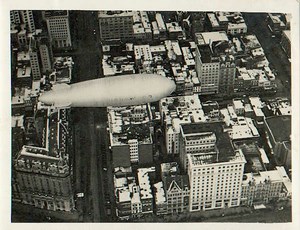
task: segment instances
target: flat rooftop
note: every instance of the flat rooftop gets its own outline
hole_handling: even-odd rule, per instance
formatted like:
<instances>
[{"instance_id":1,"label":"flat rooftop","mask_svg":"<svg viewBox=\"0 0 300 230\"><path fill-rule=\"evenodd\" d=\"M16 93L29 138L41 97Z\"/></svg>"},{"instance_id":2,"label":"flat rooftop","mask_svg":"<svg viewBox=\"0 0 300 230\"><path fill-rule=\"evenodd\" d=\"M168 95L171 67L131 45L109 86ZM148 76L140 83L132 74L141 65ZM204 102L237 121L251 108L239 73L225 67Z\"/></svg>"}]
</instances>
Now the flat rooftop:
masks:
<instances>
[{"instance_id":1,"label":"flat rooftop","mask_svg":"<svg viewBox=\"0 0 300 230\"><path fill-rule=\"evenodd\" d=\"M198 48L200 52L201 57L201 61L204 63L210 63L212 60L212 52L210 47L208 46L210 45L202 45L200 46L199 44Z\"/></svg>"},{"instance_id":2,"label":"flat rooftop","mask_svg":"<svg viewBox=\"0 0 300 230\"><path fill-rule=\"evenodd\" d=\"M68 11L66 10L49 10L45 11L45 17L49 17L62 16L68 16Z\"/></svg>"},{"instance_id":3,"label":"flat rooftop","mask_svg":"<svg viewBox=\"0 0 300 230\"><path fill-rule=\"evenodd\" d=\"M269 117L265 119L267 124L270 129L275 140L275 141L280 142L288 141L290 140L291 130L291 116L289 115L283 115L279 116Z\"/></svg>"},{"instance_id":4,"label":"flat rooftop","mask_svg":"<svg viewBox=\"0 0 300 230\"><path fill-rule=\"evenodd\" d=\"M219 157L219 161L225 161L230 157L234 156L235 155L234 151L230 137L228 133L223 131L223 126L225 126L225 122L212 122L210 123L203 123L183 124L182 126L182 130L185 135L188 134L208 133L211 132L215 133L217 139L216 144L217 149L220 151Z\"/></svg>"},{"instance_id":5,"label":"flat rooftop","mask_svg":"<svg viewBox=\"0 0 300 230\"><path fill-rule=\"evenodd\" d=\"M135 12L129 11L99 11L98 14L98 18L104 18L121 17L132 17L133 19L134 13Z\"/></svg>"}]
</instances>

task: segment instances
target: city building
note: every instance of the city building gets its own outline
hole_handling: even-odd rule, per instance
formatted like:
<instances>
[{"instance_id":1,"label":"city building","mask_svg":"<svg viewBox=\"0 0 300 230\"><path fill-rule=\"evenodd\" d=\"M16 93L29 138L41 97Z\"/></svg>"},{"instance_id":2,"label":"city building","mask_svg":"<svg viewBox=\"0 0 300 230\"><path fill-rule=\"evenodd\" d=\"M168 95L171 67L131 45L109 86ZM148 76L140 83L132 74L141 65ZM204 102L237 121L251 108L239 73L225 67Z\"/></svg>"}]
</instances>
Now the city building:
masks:
<instances>
[{"instance_id":1,"label":"city building","mask_svg":"<svg viewBox=\"0 0 300 230\"><path fill-rule=\"evenodd\" d=\"M36 29L32 10L11 10L10 13L10 20L11 28L12 28L17 25L25 24L26 28L30 33L34 33Z\"/></svg>"},{"instance_id":2,"label":"city building","mask_svg":"<svg viewBox=\"0 0 300 230\"><path fill-rule=\"evenodd\" d=\"M220 116L219 104L215 101L204 101L206 102L202 102L202 108L206 117L206 120L209 121L219 121L221 119Z\"/></svg>"},{"instance_id":3,"label":"city building","mask_svg":"<svg viewBox=\"0 0 300 230\"><path fill-rule=\"evenodd\" d=\"M190 183L190 210L191 212L195 211L235 207L240 206L241 188L245 160L243 154L239 151L230 150L231 154L227 155L230 151L222 151L221 148L219 153L206 153L208 154L201 153L189 154L187 155L188 161L188 172Z\"/></svg>"},{"instance_id":4,"label":"city building","mask_svg":"<svg viewBox=\"0 0 300 230\"><path fill-rule=\"evenodd\" d=\"M179 22L170 22L165 24L167 29L168 35L170 40L182 40L184 37L182 27L177 23Z\"/></svg>"},{"instance_id":5,"label":"city building","mask_svg":"<svg viewBox=\"0 0 300 230\"><path fill-rule=\"evenodd\" d=\"M180 213L184 213L189 211L189 197L190 193L189 184L189 180L187 175L181 175L177 162L171 162L167 163L161 163L161 176L166 198L166 214L176 215Z\"/></svg>"},{"instance_id":6,"label":"city building","mask_svg":"<svg viewBox=\"0 0 300 230\"><path fill-rule=\"evenodd\" d=\"M201 84L201 94L204 95L211 94L215 94L219 93L219 86L221 86L221 92L224 93L228 92L228 90L233 88L235 72L235 67L234 60L233 56L230 56L230 51L229 47L228 38L225 32L221 31L222 32L208 32L196 34L196 43L198 44L196 50L196 70L199 80Z\"/></svg>"},{"instance_id":7,"label":"city building","mask_svg":"<svg viewBox=\"0 0 300 230\"><path fill-rule=\"evenodd\" d=\"M49 37L48 36L46 33L41 33L36 36L36 39L38 43L39 55L41 63L42 69L41 69L43 73L50 72L52 69L53 55L52 48Z\"/></svg>"},{"instance_id":8,"label":"city building","mask_svg":"<svg viewBox=\"0 0 300 230\"><path fill-rule=\"evenodd\" d=\"M122 176L120 177L114 176L114 187L116 203L116 213L117 217L121 220L127 220L132 217L138 217L142 212L141 208L141 204L139 192L139 187L136 183L135 179L136 178L131 175L131 170L128 176Z\"/></svg>"},{"instance_id":9,"label":"city building","mask_svg":"<svg viewBox=\"0 0 300 230\"><path fill-rule=\"evenodd\" d=\"M255 205L266 204L272 201L276 201L290 196L291 194L290 188L291 182L286 173L283 167L276 167L276 170L265 171L254 174L252 173L248 173L244 174L242 184L241 201L241 205L245 205L250 206Z\"/></svg>"},{"instance_id":10,"label":"city building","mask_svg":"<svg viewBox=\"0 0 300 230\"><path fill-rule=\"evenodd\" d=\"M279 34L284 30L286 29L285 18L284 14L278 13L269 13L268 16L268 26L271 32L275 34Z\"/></svg>"},{"instance_id":11,"label":"city building","mask_svg":"<svg viewBox=\"0 0 300 230\"><path fill-rule=\"evenodd\" d=\"M196 211L239 206L240 202L240 191L244 166L246 162L244 156L240 150L234 150L228 133L224 131L225 122L212 122L210 123L203 123L185 124L181 126L180 155L180 161L183 169L188 173L190 185L190 199L189 203L191 212Z\"/></svg>"},{"instance_id":12,"label":"city building","mask_svg":"<svg viewBox=\"0 0 300 230\"><path fill-rule=\"evenodd\" d=\"M143 215L148 215L153 213L153 193L151 187L153 184L153 178L155 178L155 167L152 167L148 168L139 168L137 171L138 185L139 183L140 189L140 196L142 208L142 211Z\"/></svg>"},{"instance_id":13,"label":"city building","mask_svg":"<svg viewBox=\"0 0 300 230\"><path fill-rule=\"evenodd\" d=\"M283 165L288 170L292 169L291 168L291 157L292 159L291 152L291 116L289 115L280 115L282 116L277 116L267 117L265 120L265 128L267 136L267 142L270 148L276 159L278 165Z\"/></svg>"},{"instance_id":14,"label":"city building","mask_svg":"<svg viewBox=\"0 0 300 230\"><path fill-rule=\"evenodd\" d=\"M36 135L40 138L41 146L30 146L24 145L20 151L16 155L14 159L14 174L15 182L19 188L20 199L23 204L31 205L35 207L55 211L73 211L75 208L72 180L72 175L69 163L69 155L68 151L69 145L68 112L66 109L60 110L55 110L48 108L47 113L46 124L42 130L41 133Z\"/></svg>"},{"instance_id":15,"label":"city building","mask_svg":"<svg viewBox=\"0 0 300 230\"><path fill-rule=\"evenodd\" d=\"M163 182L164 190L166 193L166 213L169 214L173 215L188 212L189 208L189 202L190 190L189 179L187 175L167 175L162 178Z\"/></svg>"},{"instance_id":16,"label":"city building","mask_svg":"<svg viewBox=\"0 0 300 230\"><path fill-rule=\"evenodd\" d=\"M277 88L277 86L275 82L275 76L268 66L267 62L265 67L264 64L260 64L256 65L253 69L247 69L244 67L237 67L236 72L237 72L235 82L235 89L247 91L272 90Z\"/></svg>"},{"instance_id":17,"label":"city building","mask_svg":"<svg viewBox=\"0 0 300 230\"><path fill-rule=\"evenodd\" d=\"M152 135L150 129L150 125L147 106L146 105L142 105L126 108L127 107L111 108L113 107L108 108L109 128L110 142L110 146L112 154L113 163L114 167L122 166L125 167L131 166L131 164L145 165L153 163L153 146Z\"/></svg>"},{"instance_id":18,"label":"city building","mask_svg":"<svg viewBox=\"0 0 300 230\"><path fill-rule=\"evenodd\" d=\"M101 41L113 40L120 41L126 41L131 39L134 37L133 18L134 13L130 11L99 11L98 14L99 25L100 31L100 37Z\"/></svg>"},{"instance_id":19,"label":"city building","mask_svg":"<svg viewBox=\"0 0 300 230\"><path fill-rule=\"evenodd\" d=\"M41 78L41 68L40 64L39 55L37 44L37 41L33 38L31 36L29 44L29 50L30 62L32 74L33 80L37 80Z\"/></svg>"},{"instance_id":20,"label":"city building","mask_svg":"<svg viewBox=\"0 0 300 230\"><path fill-rule=\"evenodd\" d=\"M155 206L155 211L156 215L166 215L167 213L167 207L166 196L165 191L163 187L163 182L158 182L153 185L154 187Z\"/></svg>"},{"instance_id":21,"label":"city building","mask_svg":"<svg viewBox=\"0 0 300 230\"><path fill-rule=\"evenodd\" d=\"M230 55L222 55L220 58L220 66L219 89L219 93L229 95L233 94L234 90L235 79L236 75L236 69L235 60L234 56Z\"/></svg>"},{"instance_id":22,"label":"city building","mask_svg":"<svg viewBox=\"0 0 300 230\"><path fill-rule=\"evenodd\" d=\"M71 83L73 71L73 67L74 63L72 57L64 56L66 57L55 57L53 61L52 67L53 71L49 76L50 83L56 85L54 84L65 83Z\"/></svg>"},{"instance_id":23,"label":"city building","mask_svg":"<svg viewBox=\"0 0 300 230\"><path fill-rule=\"evenodd\" d=\"M228 35L229 34L233 35L247 33L247 26L245 22L241 13L239 12L216 12L214 13L207 13L206 20L206 22L210 31L226 31Z\"/></svg>"},{"instance_id":24,"label":"city building","mask_svg":"<svg viewBox=\"0 0 300 230\"><path fill-rule=\"evenodd\" d=\"M192 96L169 97L161 99L159 104L159 108L163 125L165 138L165 142L166 150L167 154L175 154L173 155L179 154L179 143L180 129L180 125L183 124L198 122L202 122L206 121L206 120L198 95L190 95Z\"/></svg>"},{"instance_id":25,"label":"city building","mask_svg":"<svg viewBox=\"0 0 300 230\"><path fill-rule=\"evenodd\" d=\"M256 141L248 140L247 141L243 140L242 141L238 141L234 142L234 145L235 149L240 149L242 152L247 162L244 169L244 173L258 173L264 171L265 171L269 168L270 164L269 158L268 157L264 149L258 146L257 142Z\"/></svg>"},{"instance_id":26,"label":"city building","mask_svg":"<svg viewBox=\"0 0 300 230\"><path fill-rule=\"evenodd\" d=\"M116 213L117 217L121 220L127 220L131 218L137 218L146 215L152 214L154 209L153 200L154 197L153 194L160 195L156 192L162 192L157 184L153 184L153 178L155 178L155 167L145 168L138 168L136 173L138 175L134 175L131 169L127 168L118 167L119 170L116 171L114 175L114 192L116 200ZM152 186L160 190L154 190L157 191L153 193L151 188ZM157 197L159 204L162 198L163 197Z\"/></svg>"},{"instance_id":27,"label":"city building","mask_svg":"<svg viewBox=\"0 0 300 230\"><path fill-rule=\"evenodd\" d=\"M148 42L152 41L152 31L151 26L147 12L143 11L134 11L133 14L133 38L137 41Z\"/></svg>"},{"instance_id":28,"label":"city building","mask_svg":"<svg viewBox=\"0 0 300 230\"><path fill-rule=\"evenodd\" d=\"M152 55L151 50L149 45L135 45L134 48L134 52L136 65L139 65L150 66L152 62Z\"/></svg>"},{"instance_id":29,"label":"city building","mask_svg":"<svg viewBox=\"0 0 300 230\"><path fill-rule=\"evenodd\" d=\"M34 33L36 29L35 26L33 14L33 11L31 10L21 10L20 12L23 23L25 23L27 28L30 33Z\"/></svg>"},{"instance_id":30,"label":"city building","mask_svg":"<svg viewBox=\"0 0 300 230\"><path fill-rule=\"evenodd\" d=\"M54 10L50 11L45 11L45 15L49 37L52 44L55 48L64 48L71 47L72 43L70 31L69 16L69 12L66 10L58 10L52 11Z\"/></svg>"},{"instance_id":31,"label":"city building","mask_svg":"<svg viewBox=\"0 0 300 230\"><path fill-rule=\"evenodd\" d=\"M161 14L157 12L155 16L158 29L159 33L159 37L160 41L163 41L167 39L167 31L165 23L163 18Z\"/></svg>"},{"instance_id":32,"label":"city building","mask_svg":"<svg viewBox=\"0 0 300 230\"><path fill-rule=\"evenodd\" d=\"M254 123L253 119L249 117L245 117L237 114L234 108L235 107L231 105L227 105L227 108L221 109L220 112L226 125L226 129L230 137L233 141L247 140L251 139L252 140L258 140L260 136L258 131Z\"/></svg>"},{"instance_id":33,"label":"city building","mask_svg":"<svg viewBox=\"0 0 300 230\"><path fill-rule=\"evenodd\" d=\"M228 34L234 35L238 34L242 34L247 33L247 26L241 13L239 12L235 12L231 13L225 13L228 20L227 33Z\"/></svg>"},{"instance_id":34,"label":"city building","mask_svg":"<svg viewBox=\"0 0 300 230\"><path fill-rule=\"evenodd\" d=\"M24 48L24 49L26 48L27 50L28 46L27 32L25 28L25 27L21 25L21 28L19 32L17 33L18 45L20 48Z\"/></svg>"},{"instance_id":35,"label":"city building","mask_svg":"<svg viewBox=\"0 0 300 230\"><path fill-rule=\"evenodd\" d=\"M21 20L20 13L18 10L11 10L10 13L10 20L11 28L16 25L21 24Z\"/></svg>"}]
</instances>

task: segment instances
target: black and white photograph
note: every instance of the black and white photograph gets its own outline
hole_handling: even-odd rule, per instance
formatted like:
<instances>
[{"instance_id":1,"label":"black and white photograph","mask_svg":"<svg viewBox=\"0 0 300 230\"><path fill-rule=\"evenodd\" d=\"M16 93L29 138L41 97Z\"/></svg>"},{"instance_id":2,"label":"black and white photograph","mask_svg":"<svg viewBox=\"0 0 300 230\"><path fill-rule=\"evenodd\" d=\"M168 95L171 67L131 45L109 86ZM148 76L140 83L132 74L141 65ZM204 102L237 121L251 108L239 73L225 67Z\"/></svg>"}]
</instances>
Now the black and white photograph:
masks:
<instances>
[{"instance_id":1,"label":"black and white photograph","mask_svg":"<svg viewBox=\"0 0 300 230\"><path fill-rule=\"evenodd\" d=\"M291 6L299 7L299 3L291 1L288 7L266 7L266 1L261 1L261 7L250 11L244 6L254 1L243 1L244 7L219 7L215 0L212 8L207 2L205 8L198 3L180 8L172 5L159 7L162 2L147 3L148 8L132 1L125 7L118 8L117 1L115 5L96 2L91 7L75 8L71 4L60 8L57 2L42 7L34 5L7 7L6 14L7 39L9 43L6 55L8 72L2 76L9 84L2 86L8 94L7 114L0 121L8 125L7 139L0 141L10 148L1 151L7 160L8 187L1 194L6 200L10 225L2 229L18 228L15 224L30 223L44 223L48 226L54 223L120 223L133 224L173 223L198 224L192 228L221 223L258 224L276 229L282 228L293 229L298 224L299 198L299 128L298 120L299 104L299 36L299 16ZM276 5L286 1L275 0Z\"/></svg>"}]
</instances>

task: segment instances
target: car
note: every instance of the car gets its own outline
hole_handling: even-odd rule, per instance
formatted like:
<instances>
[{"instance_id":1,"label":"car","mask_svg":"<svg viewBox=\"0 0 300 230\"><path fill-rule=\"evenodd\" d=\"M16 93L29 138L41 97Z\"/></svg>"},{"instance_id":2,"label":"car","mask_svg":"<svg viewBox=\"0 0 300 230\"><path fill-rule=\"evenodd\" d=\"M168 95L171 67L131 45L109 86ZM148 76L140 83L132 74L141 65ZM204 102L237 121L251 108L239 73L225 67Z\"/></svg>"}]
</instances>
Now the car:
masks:
<instances>
[{"instance_id":1,"label":"car","mask_svg":"<svg viewBox=\"0 0 300 230\"><path fill-rule=\"evenodd\" d=\"M84 193L78 193L75 195L79 198L80 198L84 197Z\"/></svg>"}]
</instances>

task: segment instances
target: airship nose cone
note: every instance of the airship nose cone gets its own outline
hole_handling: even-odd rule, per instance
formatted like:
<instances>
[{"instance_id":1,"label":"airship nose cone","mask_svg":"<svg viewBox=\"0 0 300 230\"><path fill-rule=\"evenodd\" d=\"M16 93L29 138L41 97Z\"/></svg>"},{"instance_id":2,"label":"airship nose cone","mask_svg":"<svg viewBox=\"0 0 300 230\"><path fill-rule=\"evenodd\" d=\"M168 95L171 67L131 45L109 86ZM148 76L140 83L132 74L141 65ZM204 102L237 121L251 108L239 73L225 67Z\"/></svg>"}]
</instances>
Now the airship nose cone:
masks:
<instances>
[{"instance_id":1,"label":"airship nose cone","mask_svg":"<svg viewBox=\"0 0 300 230\"><path fill-rule=\"evenodd\" d=\"M176 87L176 85L174 81L167 79L168 81L166 83L166 87L169 94L170 94L175 91Z\"/></svg>"},{"instance_id":2,"label":"airship nose cone","mask_svg":"<svg viewBox=\"0 0 300 230\"><path fill-rule=\"evenodd\" d=\"M51 93L46 93L42 94L39 98L39 102L40 101L47 105L50 105L54 103L53 99L53 95L52 97Z\"/></svg>"}]
</instances>

